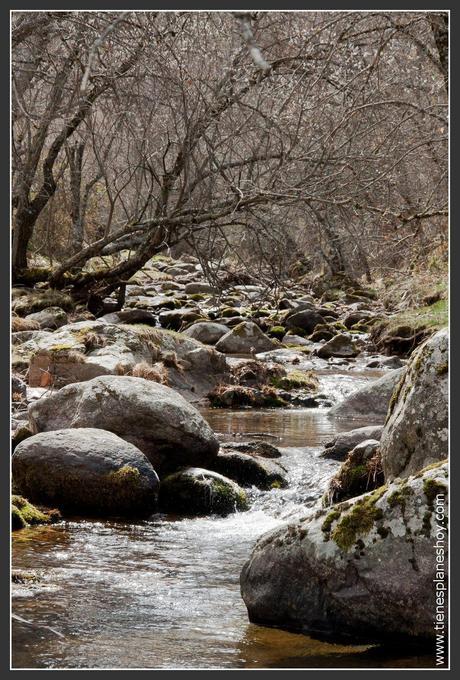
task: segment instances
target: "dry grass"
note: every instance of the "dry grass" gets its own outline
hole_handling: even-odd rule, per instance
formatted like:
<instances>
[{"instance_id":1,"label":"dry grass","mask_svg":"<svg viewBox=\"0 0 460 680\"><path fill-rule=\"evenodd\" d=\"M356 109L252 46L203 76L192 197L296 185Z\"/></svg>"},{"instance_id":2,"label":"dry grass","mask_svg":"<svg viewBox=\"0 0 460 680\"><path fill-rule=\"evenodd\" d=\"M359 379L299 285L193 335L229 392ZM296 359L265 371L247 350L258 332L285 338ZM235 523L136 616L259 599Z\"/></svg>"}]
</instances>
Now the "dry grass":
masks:
<instances>
[{"instance_id":1,"label":"dry grass","mask_svg":"<svg viewBox=\"0 0 460 680\"><path fill-rule=\"evenodd\" d=\"M24 319L18 316L13 315L11 323L12 328L12 332L39 330L40 329L40 325L37 321L33 320Z\"/></svg>"},{"instance_id":2,"label":"dry grass","mask_svg":"<svg viewBox=\"0 0 460 680\"><path fill-rule=\"evenodd\" d=\"M105 347L107 343L107 339L103 336L97 333L89 331L91 332L86 333L83 339L83 343L85 346L85 350L88 352L98 348Z\"/></svg>"},{"instance_id":3,"label":"dry grass","mask_svg":"<svg viewBox=\"0 0 460 680\"><path fill-rule=\"evenodd\" d=\"M122 375L142 378L148 380L165 385L169 385L169 377L168 370L162 363L156 363L151 365L146 362L140 362L132 366L120 363L116 367L117 375Z\"/></svg>"}]
</instances>

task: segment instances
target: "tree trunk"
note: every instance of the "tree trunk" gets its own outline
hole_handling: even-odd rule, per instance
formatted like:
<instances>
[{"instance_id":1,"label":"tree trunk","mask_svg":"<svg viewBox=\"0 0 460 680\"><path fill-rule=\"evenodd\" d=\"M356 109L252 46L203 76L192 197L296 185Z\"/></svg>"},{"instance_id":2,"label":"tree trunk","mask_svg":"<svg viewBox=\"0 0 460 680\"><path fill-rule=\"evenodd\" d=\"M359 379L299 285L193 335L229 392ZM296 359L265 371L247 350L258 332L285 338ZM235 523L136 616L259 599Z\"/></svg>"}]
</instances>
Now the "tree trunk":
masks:
<instances>
[{"instance_id":1,"label":"tree trunk","mask_svg":"<svg viewBox=\"0 0 460 680\"><path fill-rule=\"evenodd\" d=\"M13 281L16 273L23 269L27 269L27 251L29 242L32 235L35 221L35 216L29 205L18 209L16 214L13 232L12 255L12 259Z\"/></svg>"}]
</instances>

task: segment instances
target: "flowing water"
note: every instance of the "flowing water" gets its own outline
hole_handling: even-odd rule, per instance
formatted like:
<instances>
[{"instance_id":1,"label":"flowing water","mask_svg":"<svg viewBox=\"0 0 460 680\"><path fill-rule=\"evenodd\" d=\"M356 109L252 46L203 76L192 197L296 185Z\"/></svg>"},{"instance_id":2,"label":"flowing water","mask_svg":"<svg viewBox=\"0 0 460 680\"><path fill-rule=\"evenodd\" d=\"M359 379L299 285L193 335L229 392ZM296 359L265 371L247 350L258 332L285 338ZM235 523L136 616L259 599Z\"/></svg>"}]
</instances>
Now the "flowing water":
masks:
<instances>
[{"instance_id":1,"label":"flowing water","mask_svg":"<svg viewBox=\"0 0 460 680\"><path fill-rule=\"evenodd\" d=\"M250 624L239 590L239 574L258 536L282 523L291 513L315 506L339 464L319 457L322 442L337 431L369 424L369 420L336 423L323 409L252 411L207 410L202 413L222 440L245 439L271 435L266 440L282 449L281 462L289 471L290 488L267 491L250 490L251 510L226 517L188 518L158 515L141 522L70 520L51 526L26 529L14 533L13 565L16 569L33 570L42 578L38 584L13 585L13 613L33 623L13 622L12 667L17 668L145 668L170 669L219 668L429 667L432 658L362 646L347 646L320 642L309 637ZM322 388L343 396L377 374L351 374L322 375Z\"/></svg>"}]
</instances>

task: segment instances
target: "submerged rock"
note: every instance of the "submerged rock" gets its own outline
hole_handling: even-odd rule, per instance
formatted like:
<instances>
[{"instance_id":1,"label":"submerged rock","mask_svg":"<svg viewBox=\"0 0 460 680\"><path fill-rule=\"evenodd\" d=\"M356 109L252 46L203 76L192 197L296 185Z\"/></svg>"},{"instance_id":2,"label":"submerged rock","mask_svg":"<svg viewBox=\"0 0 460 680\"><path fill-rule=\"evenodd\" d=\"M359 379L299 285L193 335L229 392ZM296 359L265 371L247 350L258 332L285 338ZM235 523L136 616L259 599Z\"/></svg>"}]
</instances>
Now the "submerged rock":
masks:
<instances>
[{"instance_id":1,"label":"submerged rock","mask_svg":"<svg viewBox=\"0 0 460 680\"><path fill-rule=\"evenodd\" d=\"M250 441L246 442L226 442L220 445L222 449L231 449L254 456L258 456L266 458L279 458L282 454L278 448L264 441Z\"/></svg>"},{"instance_id":2,"label":"submerged rock","mask_svg":"<svg viewBox=\"0 0 460 680\"><path fill-rule=\"evenodd\" d=\"M220 474L206 469L189 467L179 471L162 480L160 490L160 508L165 511L184 513L190 515L202 515L213 514L226 515L238 510L247 510L247 501L245 492L234 482Z\"/></svg>"},{"instance_id":3,"label":"submerged rock","mask_svg":"<svg viewBox=\"0 0 460 680\"><path fill-rule=\"evenodd\" d=\"M402 376L405 369L400 369L396 369L347 396L342 402L332 408L328 413L332 416L338 417L369 416L384 423L392 395L398 382Z\"/></svg>"},{"instance_id":4,"label":"submerged rock","mask_svg":"<svg viewBox=\"0 0 460 680\"><path fill-rule=\"evenodd\" d=\"M219 446L217 439L209 426L197 410L177 392L166 386L140 378L123 376L102 376L89 381L69 385L50 395L36 401L29 406L29 417L34 433L67 428L97 427L114 433L138 447L149 459L157 472L169 471L185 464L200 465L206 463L217 454Z\"/></svg>"},{"instance_id":5,"label":"submerged rock","mask_svg":"<svg viewBox=\"0 0 460 680\"><path fill-rule=\"evenodd\" d=\"M386 479L409 476L424 467L447 457L448 453L448 363L449 337L447 328L435 334L413 353L404 375L393 397L381 439L381 454Z\"/></svg>"},{"instance_id":6,"label":"submerged rock","mask_svg":"<svg viewBox=\"0 0 460 680\"><path fill-rule=\"evenodd\" d=\"M15 486L31 500L41 503L55 505L64 510L85 514L130 516L135 515L149 516L156 507L159 484L158 476L144 454L134 446L111 432L93 428L76 429L64 429L36 434L17 446L12 459L12 469Z\"/></svg>"},{"instance_id":7,"label":"submerged rock","mask_svg":"<svg viewBox=\"0 0 460 680\"><path fill-rule=\"evenodd\" d=\"M392 638L399 641L404 638L432 639L436 636L433 624L436 608L436 592L437 564L433 547L440 534L445 537L445 529L439 534L435 512L447 512L447 464L438 465L402 482L394 482L377 490L277 529L260 538L241 574L241 590L251 622L307 633L322 633L338 637L351 636L354 643ZM442 586L448 587L443 574Z\"/></svg>"}]
</instances>

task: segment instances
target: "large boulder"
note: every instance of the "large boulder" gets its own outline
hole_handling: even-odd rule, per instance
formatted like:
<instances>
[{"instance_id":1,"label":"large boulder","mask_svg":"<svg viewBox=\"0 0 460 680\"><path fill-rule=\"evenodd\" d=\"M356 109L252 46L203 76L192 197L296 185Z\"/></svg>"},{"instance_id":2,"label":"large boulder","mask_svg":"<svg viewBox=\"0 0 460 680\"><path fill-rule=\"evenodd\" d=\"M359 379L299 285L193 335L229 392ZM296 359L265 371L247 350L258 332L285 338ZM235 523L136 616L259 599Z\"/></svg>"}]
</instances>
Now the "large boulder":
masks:
<instances>
[{"instance_id":1,"label":"large boulder","mask_svg":"<svg viewBox=\"0 0 460 680\"><path fill-rule=\"evenodd\" d=\"M234 482L220 474L206 469L189 467L179 471L165 478L161 483L160 496L160 506L163 511L184 513L190 515L204 515L213 514L226 515L235 511L247 509L247 500L245 492Z\"/></svg>"},{"instance_id":2,"label":"large boulder","mask_svg":"<svg viewBox=\"0 0 460 680\"><path fill-rule=\"evenodd\" d=\"M188 337L193 338L205 344L213 345L230 330L225 325L213 322L197 322L183 331L183 334Z\"/></svg>"},{"instance_id":3,"label":"large boulder","mask_svg":"<svg viewBox=\"0 0 460 680\"><path fill-rule=\"evenodd\" d=\"M241 574L241 590L251 622L307 633L321 633L342 637L349 634L354 642L392 638L400 642L403 637L434 640L436 632L433 623L436 610L436 595L447 588L446 578L432 546L439 540L447 552L446 521L443 514L447 512L447 464L436 466L404 481L394 482L370 493L284 525L260 538Z\"/></svg>"},{"instance_id":4,"label":"large boulder","mask_svg":"<svg viewBox=\"0 0 460 680\"><path fill-rule=\"evenodd\" d=\"M380 440L383 429L383 425L368 426L351 430L347 432L342 432L336 435L330 440L324 443L325 448L322 453L322 456L338 460L344 460L347 454L356 446L362 442L369 439Z\"/></svg>"},{"instance_id":5,"label":"large boulder","mask_svg":"<svg viewBox=\"0 0 460 680\"><path fill-rule=\"evenodd\" d=\"M168 471L182 465L204 465L218 453L219 444L212 430L197 410L177 392L163 385L140 378L124 376L102 376L85 382L75 383L36 401L29 406L29 419L34 432L40 432L68 428L79 428L96 427L113 432L136 446L145 453L158 472Z\"/></svg>"},{"instance_id":6,"label":"large boulder","mask_svg":"<svg viewBox=\"0 0 460 680\"><path fill-rule=\"evenodd\" d=\"M392 395L405 369L403 368L394 370L378 379L372 382L347 396L342 402L330 409L329 415L341 418L346 417L350 418L362 416L370 416L374 421L379 421L383 424L385 420Z\"/></svg>"},{"instance_id":7,"label":"large boulder","mask_svg":"<svg viewBox=\"0 0 460 680\"><path fill-rule=\"evenodd\" d=\"M447 328L435 334L413 353L404 375L393 397L381 439L381 451L383 467L386 479L409 476L424 467L447 457L448 451L448 369L449 336Z\"/></svg>"},{"instance_id":8,"label":"large boulder","mask_svg":"<svg viewBox=\"0 0 460 680\"><path fill-rule=\"evenodd\" d=\"M216 350L224 353L243 354L247 354L270 351L279 345L273 341L253 322L242 322L230 331L220 338L216 345Z\"/></svg>"},{"instance_id":9,"label":"large boulder","mask_svg":"<svg viewBox=\"0 0 460 680\"><path fill-rule=\"evenodd\" d=\"M53 333L41 332L14 347L15 364L20 365L22 361L29 365L29 386L51 386L58 387L104 375L130 374L136 365L162 362L167 369L168 385L179 391L191 401L199 400L217 384L227 378L228 368L224 355L194 339L169 331L140 324L112 323L100 319L96 321L86 321L70 324Z\"/></svg>"},{"instance_id":10,"label":"large boulder","mask_svg":"<svg viewBox=\"0 0 460 680\"><path fill-rule=\"evenodd\" d=\"M13 481L18 490L33 501L81 514L114 515L122 516L151 514L156 507L159 485L158 476L146 457L139 449L111 432L93 428L64 429L36 434L21 443L16 447L12 460Z\"/></svg>"}]
</instances>

